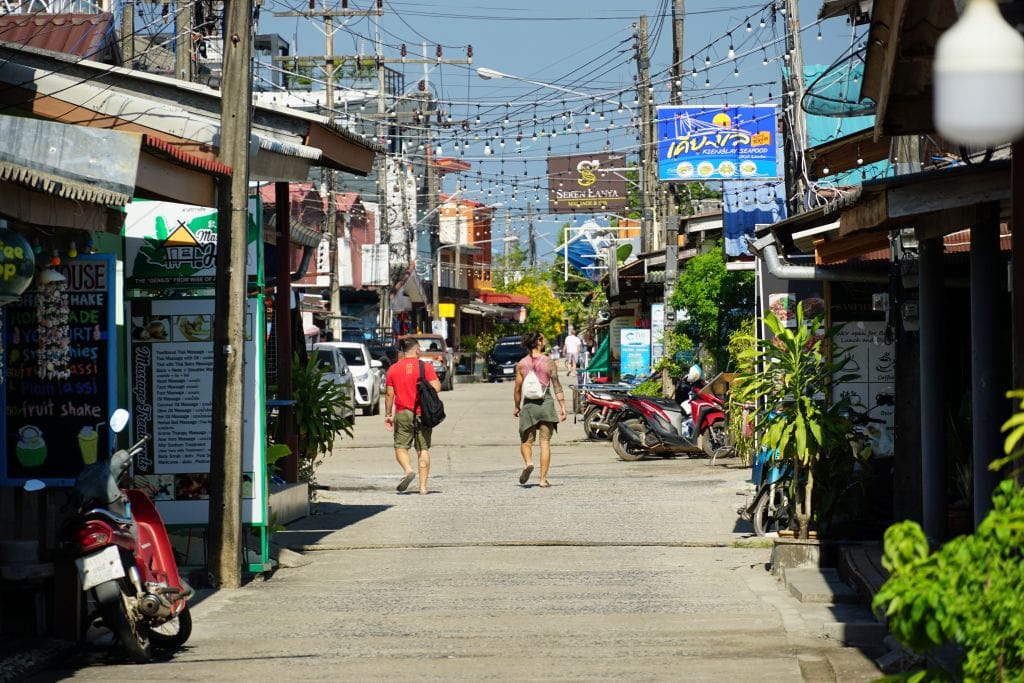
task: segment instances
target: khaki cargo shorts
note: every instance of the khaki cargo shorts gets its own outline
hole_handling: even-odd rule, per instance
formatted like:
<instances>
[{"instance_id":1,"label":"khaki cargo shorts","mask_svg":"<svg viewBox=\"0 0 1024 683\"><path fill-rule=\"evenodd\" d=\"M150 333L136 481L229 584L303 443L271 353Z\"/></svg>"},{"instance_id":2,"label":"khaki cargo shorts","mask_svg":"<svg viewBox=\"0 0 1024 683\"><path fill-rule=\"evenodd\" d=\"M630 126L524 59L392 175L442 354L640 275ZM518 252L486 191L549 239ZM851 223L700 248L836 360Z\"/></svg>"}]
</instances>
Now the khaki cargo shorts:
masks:
<instances>
[{"instance_id":1,"label":"khaki cargo shorts","mask_svg":"<svg viewBox=\"0 0 1024 683\"><path fill-rule=\"evenodd\" d=\"M550 442L554 432L552 423L546 422L541 422L532 426L521 434L521 443L528 443L532 445L538 436L541 442Z\"/></svg>"},{"instance_id":2,"label":"khaki cargo shorts","mask_svg":"<svg viewBox=\"0 0 1024 683\"><path fill-rule=\"evenodd\" d=\"M396 413L394 424L394 448L407 450L411 448L415 437L416 448L418 452L430 449L432 429L418 425L418 418L412 410L401 410Z\"/></svg>"}]
</instances>

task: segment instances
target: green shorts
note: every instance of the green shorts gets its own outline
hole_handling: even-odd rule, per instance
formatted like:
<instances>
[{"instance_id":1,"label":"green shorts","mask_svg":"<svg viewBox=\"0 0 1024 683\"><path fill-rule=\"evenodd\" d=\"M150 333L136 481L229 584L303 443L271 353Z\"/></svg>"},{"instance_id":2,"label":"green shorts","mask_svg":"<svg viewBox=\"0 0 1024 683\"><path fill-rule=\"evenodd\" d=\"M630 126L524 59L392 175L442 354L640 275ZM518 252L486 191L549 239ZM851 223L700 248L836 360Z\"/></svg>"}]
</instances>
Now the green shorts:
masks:
<instances>
[{"instance_id":1,"label":"green shorts","mask_svg":"<svg viewBox=\"0 0 1024 683\"><path fill-rule=\"evenodd\" d=\"M417 452L429 450L431 443L431 437L432 429L424 427L418 425L418 418L412 410L401 410L396 413L394 424L394 448L409 450L412 446L415 435L416 448Z\"/></svg>"}]
</instances>

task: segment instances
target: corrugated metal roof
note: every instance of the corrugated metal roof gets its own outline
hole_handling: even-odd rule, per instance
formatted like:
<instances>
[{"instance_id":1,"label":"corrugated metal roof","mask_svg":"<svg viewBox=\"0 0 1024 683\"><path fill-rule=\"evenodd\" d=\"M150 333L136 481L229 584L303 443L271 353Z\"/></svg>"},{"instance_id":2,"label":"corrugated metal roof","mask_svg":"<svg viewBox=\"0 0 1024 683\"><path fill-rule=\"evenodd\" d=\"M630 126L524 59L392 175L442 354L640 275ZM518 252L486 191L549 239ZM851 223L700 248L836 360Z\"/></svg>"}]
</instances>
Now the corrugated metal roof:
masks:
<instances>
[{"instance_id":1,"label":"corrugated metal roof","mask_svg":"<svg viewBox=\"0 0 1024 683\"><path fill-rule=\"evenodd\" d=\"M120 57L114 38L114 18L112 12L93 14L10 14L0 15L0 40L78 56L100 62L120 64Z\"/></svg>"}]
</instances>

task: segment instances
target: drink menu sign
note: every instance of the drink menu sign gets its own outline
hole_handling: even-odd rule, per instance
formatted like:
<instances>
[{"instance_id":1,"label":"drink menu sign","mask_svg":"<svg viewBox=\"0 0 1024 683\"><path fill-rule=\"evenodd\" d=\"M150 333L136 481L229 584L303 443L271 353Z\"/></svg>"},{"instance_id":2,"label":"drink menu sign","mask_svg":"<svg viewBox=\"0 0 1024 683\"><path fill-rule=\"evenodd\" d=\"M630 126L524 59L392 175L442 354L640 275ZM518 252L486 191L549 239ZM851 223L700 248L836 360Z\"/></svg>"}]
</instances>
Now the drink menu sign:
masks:
<instances>
[{"instance_id":1,"label":"drink menu sign","mask_svg":"<svg viewBox=\"0 0 1024 683\"><path fill-rule=\"evenodd\" d=\"M68 323L53 330L54 320L39 315L37 282L17 300L3 307L3 382L0 393L6 401L3 412L6 425L0 469L0 484L19 484L32 477L56 486L71 485L83 466L105 457L110 453L109 430L103 426L116 404L114 341L116 337L113 299L115 266L112 255L81 255L53 268L65 278L57 298ZM60 372L48 365L53 353L58 355Z\"/></svg>"}]
</instances>

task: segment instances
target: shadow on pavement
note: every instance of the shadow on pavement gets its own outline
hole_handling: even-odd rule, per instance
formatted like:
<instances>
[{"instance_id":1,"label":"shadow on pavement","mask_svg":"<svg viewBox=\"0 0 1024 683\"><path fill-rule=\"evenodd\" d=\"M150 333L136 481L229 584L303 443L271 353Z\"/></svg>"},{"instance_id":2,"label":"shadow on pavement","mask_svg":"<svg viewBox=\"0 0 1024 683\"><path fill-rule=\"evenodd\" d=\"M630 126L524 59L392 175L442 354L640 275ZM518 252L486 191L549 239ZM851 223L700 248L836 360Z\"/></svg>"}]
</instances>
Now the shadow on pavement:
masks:
<instances>
[{"instance_id":1,"label":"shadow on pavement","mask_svg":"<svg viewBox=\"0 0 1024 683\"><path fill-rule=\"evenodd\" d=\"M388 510L392 506L386 505L348 505L324 502L317 504L313 514L289 524L285 530L274 533L274 542L285 547L295 547L314 544L336 531Z\"/></svg>"}]
</instances>

